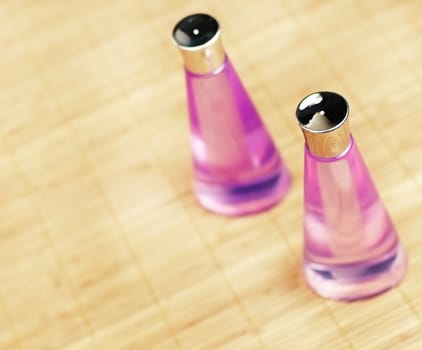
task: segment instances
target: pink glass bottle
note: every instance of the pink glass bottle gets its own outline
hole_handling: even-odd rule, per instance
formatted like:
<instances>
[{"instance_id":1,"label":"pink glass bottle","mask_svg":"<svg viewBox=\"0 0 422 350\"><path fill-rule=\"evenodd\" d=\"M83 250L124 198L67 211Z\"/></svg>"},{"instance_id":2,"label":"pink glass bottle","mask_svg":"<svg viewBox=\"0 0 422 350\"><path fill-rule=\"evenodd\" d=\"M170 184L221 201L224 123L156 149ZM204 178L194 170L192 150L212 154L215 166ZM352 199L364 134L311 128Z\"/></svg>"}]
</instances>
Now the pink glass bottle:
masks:
<instances>
[{"instance_id":1,"label":"pink glass bottle","mask_svg":"<svg viewBox=\"0 0 422 350\"><path fill-rule=\"evenodd\" d=\"M173 38L181 53L184 62L191 133L191 147L194 170L194 191L197 199L202 206L216 213L227 215L243 215L259 212L271 207L280 201L285 195L290 185L290 176L255 108L224 50L221 42L218 22L211 16L204 14L195 14L182 19L174 28Z\"/></svg>"},{"instance_id":2,"label":"pink glass bottle","mask_svg":"<svg viewBox=\"0 0 422 350\"><path fill-rule=\"evenodd\" d=\"M348 117L349 109L347 102L342 96L331 92L318 92L305 97L297 107L296 115L305 138L304 201L304 269L305 278L312 289L322 297L344 300L353 300L365 298L378 294L398 284L404 275L406 268L406 258L391 220L378 194L359 151L349 131Z\"/></svg>"}]
</instances>

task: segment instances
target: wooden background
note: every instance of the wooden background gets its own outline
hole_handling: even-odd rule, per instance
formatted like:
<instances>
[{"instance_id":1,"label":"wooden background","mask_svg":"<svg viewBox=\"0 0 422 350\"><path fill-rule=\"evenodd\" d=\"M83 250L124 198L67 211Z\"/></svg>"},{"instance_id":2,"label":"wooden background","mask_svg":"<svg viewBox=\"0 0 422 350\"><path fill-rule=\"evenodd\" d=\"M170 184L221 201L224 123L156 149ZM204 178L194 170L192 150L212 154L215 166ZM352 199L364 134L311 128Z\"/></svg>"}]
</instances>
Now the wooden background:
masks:
<instances>
[{"instance_id":1,"label":"wooden background","mask_svg":"<svg viewBox=\"0 0 422 350\"><path fill-rule=\"evenodd\" d=\"M416 0L326 1L235 0L226 1L56 0L3 0L0 7L0 349L38 350L135 349L422 349L422 163L421 159L422 125L422 2ZM348 304L326 301L313 295L306 287L300 274L303 140L293 114L298 101L309 92L325 89L341 92L351 103L351 128L410 257L409 272L400 287L369 301ZM293 188L284 202L268 213L234 220L209 214L196 205L190 189L190 161L184 83L180 56L171 42L172 26L182 17L197 11L213 14L221 23L225 46L294 176Z\"/></svg>"}]
</instances>

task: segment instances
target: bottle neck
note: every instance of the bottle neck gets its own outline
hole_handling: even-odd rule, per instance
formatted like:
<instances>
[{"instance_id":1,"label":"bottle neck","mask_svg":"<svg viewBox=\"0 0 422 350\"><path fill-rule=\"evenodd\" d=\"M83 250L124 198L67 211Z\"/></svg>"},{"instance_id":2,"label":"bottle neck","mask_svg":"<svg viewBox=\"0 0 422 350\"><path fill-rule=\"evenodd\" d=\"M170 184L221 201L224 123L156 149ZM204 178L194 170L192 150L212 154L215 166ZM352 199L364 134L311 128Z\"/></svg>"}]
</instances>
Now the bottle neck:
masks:
<instances>
[{"instance_id":1,"label":"bottle neck","mask_svg":"<svg viewBox=\"0 0 422 350\"><path fill-rule=\"evenodd\" d=\"M197 73L190 70L185 66L184 68L185 70L186 75L187 75L193 78L207 78L212 77L220 73L226 69L230 63L229 64L229 59L226 55L224 59L224 60L220 66L214 70L209 72L203 73Z\"/></svg>"},{"instance_id":2,"label":"bottle neck","mask_svg":"<svg viewBox=\"0 0 422 350\"><path fill-rule=\"evenodd\" d=\"M353 137L351 134L349 134L348 143L345 148L342 152L336 155L329 157L321 157L312 152L312 151L307 143L305 141L305 152L308 157L310 157L319 162L331 162L345 158L351 151L355 144Z\"/></svg>"},{"instance_id":3,"label":"bottle neck","mask_svg":"<svg viewBox=\"0 0 422 350\"><path fill-rule=\"evenodd\" d=\"M182 56L185 68L187 70L190 72L201 75L211 73L221 70L225 62L226 56L222 43L221 38L218 32L213 40L206 44L198 47L190 48L183 47L179 46L180 52Z\"/></svg>"},{"instance_id":4,"label":"bottle neck","mask_svg":"<svg viewBox=\"0 0 422 350\"><path fill-rule=\"evenodd\" d=\"M318 158L334 158L345 152L349 148L351 138L348 120L346 119L344 122L335 128L321 131L312 130L302 125L302 129L305 139L305 141L311 153Z\"/></svg>"}]
</instances>

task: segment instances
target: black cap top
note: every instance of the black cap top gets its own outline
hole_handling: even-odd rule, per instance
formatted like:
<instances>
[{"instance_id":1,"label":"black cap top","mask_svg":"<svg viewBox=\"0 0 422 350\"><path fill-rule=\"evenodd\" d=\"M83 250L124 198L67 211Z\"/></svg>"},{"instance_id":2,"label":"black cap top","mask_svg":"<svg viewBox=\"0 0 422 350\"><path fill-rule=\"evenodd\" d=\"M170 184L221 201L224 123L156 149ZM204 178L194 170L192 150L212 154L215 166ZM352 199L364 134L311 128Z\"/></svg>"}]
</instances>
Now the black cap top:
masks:
<instances>
[{"instance_id":1,"label":"black cap top","mask_svg":"<svg viewBox=\"0 0 422 350\"><path fill-rule=\"evenodd\" d=\"M194 14L184 18L175 25L173 32L173 37L176 43L181 46L186 47L191 47L193 48L207 43L215 36L219 29L219 25L215 18L209 15L205 14Z\"/></svg>"},{"instance_id":2,"label":"black cap top","mask_svg":"<svg viewBox=\"0 0 422 350\"><path fill-rule=\"evenodd\" d=\"M305 127L310 123L313 117L317 114L323 115L329 123L331 128L336 128L346 120L348 116L349 109L347 101L339 94L332 92L323 91L321 92L314 93L306 97L301 101L296 110L296 116L301 125Z\"/></svg>"}]
</instances>

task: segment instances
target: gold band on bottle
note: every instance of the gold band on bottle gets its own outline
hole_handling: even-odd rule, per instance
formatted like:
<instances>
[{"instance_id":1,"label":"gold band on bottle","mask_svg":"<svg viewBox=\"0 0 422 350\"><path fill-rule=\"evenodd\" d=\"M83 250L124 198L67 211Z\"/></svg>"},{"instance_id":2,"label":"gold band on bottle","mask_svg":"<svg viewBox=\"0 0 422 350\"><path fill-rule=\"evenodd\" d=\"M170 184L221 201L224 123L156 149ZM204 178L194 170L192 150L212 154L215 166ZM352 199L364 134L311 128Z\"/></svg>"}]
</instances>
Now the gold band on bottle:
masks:
<instances>
[{"instance_id":1,"label":"gold band on bottle","mask_svg":"<svg viewBox=\"0 0 422 350\"><path fill-rule=\"evenodd\" d=\"M205 44L199 46L189 47L180 45L174 41L175 44L180 50L186 69L197 74L205 74L213 72L219 69L224 64L225 54L219 30L217 33Z\"/></svg>"},{"instance_id":2,"label":"gold band on bottle","mask_svg":"<svg viewBox=\"0 0 422 350\"><path fill-rule=\"evenodd\" d=\"M322 158L330 158L338 156L344 152L348 147L350 143L350 132L348 120L345 120L342 124L335 128L322 131L309 130L305 125L300 125L302 129L305 139L311 153L316 156Z\"/></svg>"}]
</instances>

